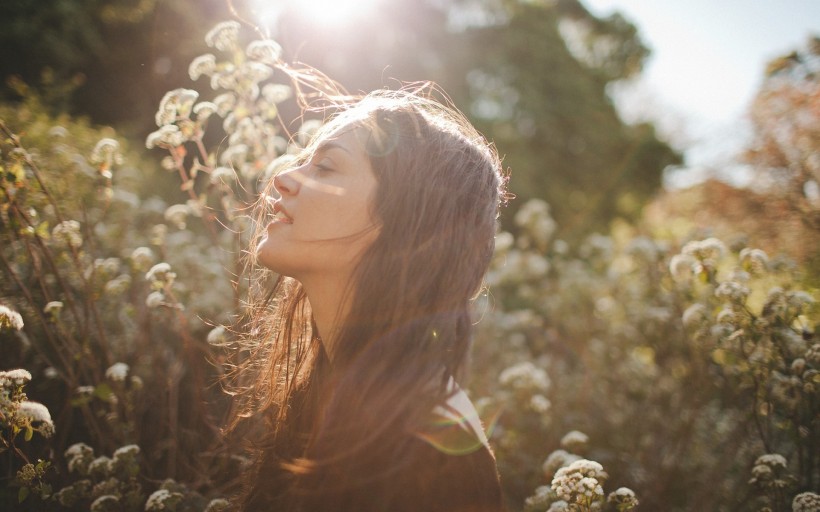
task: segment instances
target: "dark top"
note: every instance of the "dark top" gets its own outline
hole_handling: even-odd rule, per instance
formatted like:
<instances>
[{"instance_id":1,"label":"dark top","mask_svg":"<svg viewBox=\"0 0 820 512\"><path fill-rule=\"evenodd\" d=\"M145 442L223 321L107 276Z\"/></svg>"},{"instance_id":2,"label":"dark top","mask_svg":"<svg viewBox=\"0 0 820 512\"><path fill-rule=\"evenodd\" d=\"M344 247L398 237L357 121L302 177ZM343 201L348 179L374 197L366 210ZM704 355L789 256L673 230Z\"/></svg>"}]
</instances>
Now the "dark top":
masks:
<instances>
[{"instance_id":1,"label":"dark top","mask_svg":"<svg viewBox=\"0 0 820 512\"><path fill-rule=\"evenodd\" d=\"M384 461L385 471L357 488L331 493L307 493L301 507L295 507L281 478L282 472L274 469L274 464L262 462L255 479L257 484L245 505L244 511L290 512L296 509L306 512L502 512L504 508L499 478L494 457L488 445L474 408L464 393L460 391L446 404L433 411L430 421L422 431L404 434L401 460Z\"/></svg>"}]
</instances>

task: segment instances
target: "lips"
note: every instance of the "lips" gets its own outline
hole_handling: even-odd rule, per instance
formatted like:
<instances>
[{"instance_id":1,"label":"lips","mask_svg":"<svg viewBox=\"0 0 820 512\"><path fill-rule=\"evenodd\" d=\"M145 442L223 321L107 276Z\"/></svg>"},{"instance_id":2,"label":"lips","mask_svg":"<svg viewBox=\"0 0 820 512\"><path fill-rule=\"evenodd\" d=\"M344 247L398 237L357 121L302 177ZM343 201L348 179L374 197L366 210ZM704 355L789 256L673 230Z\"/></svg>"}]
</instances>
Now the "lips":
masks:
<instances>
[{"instance_id":1,"label":"lips","mask_svg":"<svg viewBox=\"0 0 820 512\"><path fill-rule=\"evenodd\" d=\"M280 200L273 200L273 212L274 214L273 221L282 223L291 224L293 223L293 219L282 205Z\"/></svg>"}]
</instances>

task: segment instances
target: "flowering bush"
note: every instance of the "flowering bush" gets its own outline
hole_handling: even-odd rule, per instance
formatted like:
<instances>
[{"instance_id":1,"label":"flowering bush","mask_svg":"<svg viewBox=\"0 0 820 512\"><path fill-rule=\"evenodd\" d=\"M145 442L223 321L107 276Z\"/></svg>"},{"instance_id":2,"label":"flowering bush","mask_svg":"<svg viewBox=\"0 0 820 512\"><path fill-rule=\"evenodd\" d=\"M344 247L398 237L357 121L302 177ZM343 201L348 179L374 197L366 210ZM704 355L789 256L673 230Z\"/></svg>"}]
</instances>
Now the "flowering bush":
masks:
<instances>
[{"instance_id":1,"label":"flowering bush","mask_svg":"<svg viewBox=\"0 0 820 512\"><path fill-rule=\"evenodd\" d=\"M547 488L557 470L584 458L607 467L612 483L632 489L647 510L686 510L699 507L745 509L743 497L755 490L762 504L783 511L796 491L816 488L820 484L816 388L816 337L817 310L813 294L800 290L797 269L752 247L728 247L715 237L689 241L674 251L675 243L638 236L625 227L609 236L593 235L574 251L562 241L549 239L555 228L544 205L523 207L528 214L515 219L519 234L499 233L495 259L489 275L490 293L478 304L479 328L474 360L476 371L472 387L493 427L492 436L503 477L514 502L527 497L554 509L599 506L565 499L582 488L586 497L603 503L603 491L574 473L564 476L562 486ZM784 466L773 480L749 480L748 474L759 454L783 453ZM605 501L615 508L632 501L624 490ZM567 449L562 433L578 428L587 434L568 436L580 442ZM581 448L586 435L607 442L595 449ZM553 451L542 465L538 459Z\"/></svg>"},{"instance_id":2,"label":"flowering bush","mask_svg":"<svg viewBox=\"0 0 820 512\"><path fill-rule=\"evenodd\" d=\"M246 214L264 182L290 162L318 124L307 121L293 137L283 131L278 108L293 95L289 86L278 82L280 47L271 41L240 42L239 24L227 21L210 30L205 41L215 51L195 58L188 69L192 80L205 82L212 94L184 88L166 93L156 113L157 129L145 139L146 148L165 152L157 167L137 155L110 130L98 130L70 119L48 117L32 97L21 108L0 108L0 270L0 342L9 371L0 372L0 418L5 472L0 502L33 507L103 510L223 510L228 502L199 495L225 495L224 476L237 474L236 455L218 442L218 417L230 403L212 384L223 370L220 348L232 336L228 324L241 314L247 280L237 281L251 226ZM816 291L801 289L800 270L755 248L728 246L719 239L659 240L622 227L607 235L593 235L576 248L554 238L556 226L547 203L536 199L520 206L513 232L500 232L487 282L490 292L476 301L477 333L470 389L484 415L512 510L757 510L811 510L820 484L819 426L820 346L816 337ZM42 403L28 402L23 385Z\"/></svg>"}]
</instances>

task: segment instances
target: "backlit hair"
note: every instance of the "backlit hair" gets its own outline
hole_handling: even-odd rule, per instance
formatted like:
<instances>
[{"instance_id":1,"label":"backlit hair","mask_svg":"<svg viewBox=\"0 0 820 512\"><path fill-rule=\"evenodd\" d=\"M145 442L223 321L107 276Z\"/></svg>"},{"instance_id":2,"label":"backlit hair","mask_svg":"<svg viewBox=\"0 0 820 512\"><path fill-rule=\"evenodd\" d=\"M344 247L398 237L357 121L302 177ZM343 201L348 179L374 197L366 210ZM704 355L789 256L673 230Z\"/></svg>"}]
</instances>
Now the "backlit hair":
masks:
<instances>
[{"instance_id":1,"label":"backlit hair","mask_svg":"<svg viewBox=\"0 0 820 512\"><path fill-rule=\"evenodd\" d=\"M258 459L247 480L243 509L257 510L274 502L291 510L313 510L396 470L409 456L408 438L429 416L434 407L448 399L447 380L463 375L472 338L471 300L478 294L493 251L498 205L505 200L505 179L497 152L455 108L432 98L430 87L411 90L374 92L344 107L322 127L305 154L326 136L354 128L368 155L377 183L371 210L381 229L356 265L348 287L348 313L335 340L332 366L316 335L307 296L299 281L279 276L271 292L259 288L252 296L247 339L248 357L240 367L240 376L253 375L254 381L243 390L234 425L247 415L265 419L258 448ZM259 237L270 212L267 203L258 202ZM264 482L273 480L288 482L285 494Z\"/></svg>"}]
</instances>

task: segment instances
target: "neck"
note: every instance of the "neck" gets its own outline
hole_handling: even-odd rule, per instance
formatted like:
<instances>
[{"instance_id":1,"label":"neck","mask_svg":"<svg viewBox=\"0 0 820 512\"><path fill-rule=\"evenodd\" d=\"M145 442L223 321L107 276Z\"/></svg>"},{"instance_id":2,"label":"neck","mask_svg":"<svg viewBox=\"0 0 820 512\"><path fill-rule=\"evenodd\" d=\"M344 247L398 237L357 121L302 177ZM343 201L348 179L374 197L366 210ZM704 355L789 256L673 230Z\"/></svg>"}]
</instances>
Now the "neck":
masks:
<instances>
[{"instance_id":1,"label":"neck","mask_svg":"<svg viewBox=\"0 0 820 512\"><path fill-rule=\"evenodd\" d=\"M314 322L318 331L317 333L329 358L333 360L333 348L342 326L343 321L349 308L349 279L335 279L327 276L316 279L309 278L301 280L310 304Z\"/></svg>"}]
</instances>

